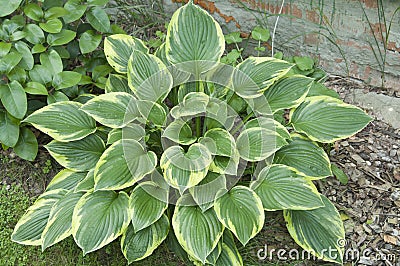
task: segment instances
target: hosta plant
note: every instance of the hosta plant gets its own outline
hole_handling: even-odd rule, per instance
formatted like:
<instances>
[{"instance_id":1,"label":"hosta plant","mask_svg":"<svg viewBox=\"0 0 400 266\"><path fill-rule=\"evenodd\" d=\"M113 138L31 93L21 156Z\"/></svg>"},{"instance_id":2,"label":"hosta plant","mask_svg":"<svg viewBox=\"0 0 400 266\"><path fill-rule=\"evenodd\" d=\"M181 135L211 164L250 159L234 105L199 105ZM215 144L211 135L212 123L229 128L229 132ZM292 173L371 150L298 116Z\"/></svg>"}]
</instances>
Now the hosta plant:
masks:
<instances>
[{"instance_id":1,"label":"hosta plant","mask_svg":"<svg viewBox=\"0 0 400 266\"><path fill-rule=\"evenodd\" d=\"M29 1L13 0L0 0L0 130L0 142L3 148L13 147L16 154L25 160L34 160L38 149L36 138L33 132L21 122L29 114L47 104L77 98L81 100L86 97L80 95L90 93L97 87L104 88L107 75L112 69L107 63L103 51L97 49L102 41L104 34L114 33L117 28L111 26L109 18L103 7L109 0L70 0L66 1L56 0Z\"/></svg>"},{"instance_id":2,"label":"hosta plant","mask_svg":"<svg viewBox=\"0 0 400 266\"><path fill-rule=\"evenodd\" d=\"M20 219L13 232L12 240L21 244L42 246L43 250L71 235L84 254L97 250L115 240L120 241L122 251L129 263L149 256L164 241L195 264L226 265L243 265L237 246L246 244L263 229L265 211L282 210L291 236L304 249L327 261L342 263L344 230L338 211L328 199L318 192L313 181L332 176L332 166L324 149L328 144L350 136L364 128L371 119L362 110L331 96L315 84L313 79L291 72L292 63L269 57L250 57L234 67L219 63L225 47L221 28L207 12L190 2L175 12L169 24L165 42L154 54L149 54L148 49L139 39L120 34L110 36L105 40L104 49L108 63L119 73L108 76L105 94L88 99L84 102L68 101L54 103L38 110L23 120L55 139L45 146L54 159L65 168L54 177L45 191Z\"/></svg>"}]
</instances>

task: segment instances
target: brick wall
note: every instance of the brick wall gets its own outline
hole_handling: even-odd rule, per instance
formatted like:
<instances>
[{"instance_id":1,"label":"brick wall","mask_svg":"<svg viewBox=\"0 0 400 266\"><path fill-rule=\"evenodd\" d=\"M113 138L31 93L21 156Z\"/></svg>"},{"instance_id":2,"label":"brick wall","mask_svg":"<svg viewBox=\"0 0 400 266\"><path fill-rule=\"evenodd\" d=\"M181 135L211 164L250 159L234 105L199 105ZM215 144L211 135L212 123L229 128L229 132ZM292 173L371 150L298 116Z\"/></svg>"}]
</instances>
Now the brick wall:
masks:
<instances>
[{"instance_id":1,"label":"brick wall","mask_svg":"<svg viewBox=\"0 0 400 266\"><path fill-rule=\"evenodd\" d=\"M275 47L288 55L306 55L318 58L321 64L329 73L361 79L367 83L379 86L381 85L382 59L384 55L382 35L380 29L386 30L384 23L379 21L377 0L287 0L283 7L276 32ZM254 26L261 24L270 28L271 33L282 2L274 0L239 0L216 0L212 1L204 0L194 0L198 4L210 12L222 26L225 32L240 31L245 35L249 33ZM385 72L385 87L391 87L400 92L400 11L394 17L387 45ZM396 8L400 6L400 1L388 0L383 0L387 26ZM170 13L180 5L181 0L164 0L166 11ZM368 17L371 28L361 7L360 1ZM375 41L373 33L378 41L379 49Z\"/></svg>"}]
</instances>

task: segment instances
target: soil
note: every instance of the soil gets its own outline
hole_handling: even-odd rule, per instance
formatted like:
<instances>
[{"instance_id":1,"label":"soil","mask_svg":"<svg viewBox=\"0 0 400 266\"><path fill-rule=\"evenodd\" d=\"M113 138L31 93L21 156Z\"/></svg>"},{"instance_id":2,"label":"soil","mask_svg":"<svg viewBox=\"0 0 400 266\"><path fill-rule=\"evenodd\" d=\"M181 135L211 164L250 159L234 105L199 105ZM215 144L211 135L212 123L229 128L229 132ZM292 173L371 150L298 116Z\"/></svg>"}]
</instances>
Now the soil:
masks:
<instances>
[{"instance_id":1,"label":"soil","mask_svg":"<svg viewBox=\"0 0 400 266\"><path fill-rule=\"evenodd\" d=\"M400 212L400 132L382 121L374 120L363 130L354 136L346 140L337 142L330 155L331 161L335 163L346 173L349 178L348 184L344 185L331 176L325 180L316 182L318 189L332 201L340 212L345 225L346 235L346 244L345 265L393 265L400 266L400 230L399 226ZM41 147L36 161L31 163L21 160L11 151L0 151L1 184L8 186L18 183L33 197L42 193L50 180L61 167L48 157L48 153ZM258 260L257 251L267 245L269 250L282 248L286 250L293 248L298 248L286 230L281 213L267 213L265 226L262 232L241 251L245 260L257 265L267 265L272 262L276 265L285 264L291 260L279 260L275 257L270 260ZM328 80L327 85L336 90L345 99L347 88L355 87L387 94L393 97L400 97L397 93L377 88L371 88L353 80L336 78ZM297 265L332 265L322 262L301 260ZM13 175L12 169L19 169L17 177Z\"/></svg>"}]
</instances>

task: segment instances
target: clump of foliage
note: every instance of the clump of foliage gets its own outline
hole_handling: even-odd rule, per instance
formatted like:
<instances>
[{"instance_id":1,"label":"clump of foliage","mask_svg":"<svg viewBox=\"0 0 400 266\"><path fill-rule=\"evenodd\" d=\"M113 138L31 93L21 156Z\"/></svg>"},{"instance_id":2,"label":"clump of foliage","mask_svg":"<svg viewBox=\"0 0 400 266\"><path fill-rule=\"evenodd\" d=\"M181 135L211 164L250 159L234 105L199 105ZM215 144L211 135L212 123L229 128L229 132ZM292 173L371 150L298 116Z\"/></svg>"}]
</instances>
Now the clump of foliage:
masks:
<instances>
[{"instance_id":1,"label":"clump of foliage","mask_svg":"<svg viewBox=\"0 0 400 266\"><path fill-rule=\"evenodd\" d=\"M323 145L351 136L366 126L371 119L365 112L334 97L329 90L318 87L313 79L290 71L295 64L271 57L250 57L234 67L219 63L225 48L224 36L220 27L209 14L191 2L175 11L169 24L165 41L154 54L150 54L143 42L128 35L118 34L107 37L104 44L104 50L108 61L118 74L110 74L106 83L105 94L88 99L83 103L72 101L53 103L34 112L23 120L55 139L45 146L55 160L65 168L53 178L46 190L22 217L14 229L12 240L25 245L41 245L43 250L71 235L85 254L101 248L120 237L122 251L129 263L147 257L166 239L173 249L198 265L243 265L236 244L245 245L263 228L265 211L282 210L291 236L304 249L327 261L342 263L343 248L340 244L345 235L343 225L338 212L330 201L318 191L312 181L332 176L332 167Z\"/></svg>"},{"instance_id":2,"label":"clump of foliage","mask_svg":"<svg viewBox=\"0 0 400 266\"><path fill-rule=\"evenodd\" d=\"M76 98L80 99L92 96L81 96L93 91L95 87L104 88L107 74L112 71L99 47L103 38L103 34L121 32L119 28L111 24L107 14L102 7L107 4L108 0L70 0L66 1L56 0L32 1L10 0L0 0L0 23L0 142L3 148L13 147L16 154L23 159L32 160L36 157L38 147L36 137L32 131L21 122L25 116L48 104Z\"/></svg>"}]
</instances>

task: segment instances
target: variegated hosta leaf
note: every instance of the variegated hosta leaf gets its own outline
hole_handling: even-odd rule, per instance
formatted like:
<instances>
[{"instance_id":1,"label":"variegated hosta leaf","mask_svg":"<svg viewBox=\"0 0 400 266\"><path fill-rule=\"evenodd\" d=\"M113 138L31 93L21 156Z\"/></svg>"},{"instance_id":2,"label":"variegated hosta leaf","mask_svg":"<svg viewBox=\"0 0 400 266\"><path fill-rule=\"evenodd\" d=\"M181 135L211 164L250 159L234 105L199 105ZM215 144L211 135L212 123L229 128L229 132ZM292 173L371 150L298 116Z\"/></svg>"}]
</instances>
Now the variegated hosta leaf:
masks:
<instances>
[{"instance_id":1,"label":"variegated hosta leaf","mask_svg":"<svg viewBox=\"0 0 400 266\"><path fill-rule=\"evenodd\" d=\"M244 246L246 245L248 241L261 231L264 223L264 211L261 199L257 195L256 193L247 187L243 186L235 186L229 191L222 189L218 192L214 205L215 211L220 222L231 231Z\"/></svg>"},{"instance_id":2,"label":"variegated hosta leaf","mask_svg":"<svg viewBox=\"0 0 400 266\"><path fill-rule=\"evenodd\" d=\"M286 78L281 79L267 90L264 93L265 96L273 113L280 110L285 109L296 107L303 102L313 82L313 79L300 75L294 75Z\"/></svg>"},{"instance_id":3,"label":"variegated hosta leaf","mask_svg":"<svg viewBox=\"0 0 400 266\"><path fill-rule=\"evenodd\" d=\"M127 73L127 69L128 61L133 51L138 50L147 53L148 49L141 40L135 38L124 34L117 34L106 37L104 43L104 52L106 56L108 62L117 72L122 73Z\"/></svg>"},{"instance_id":4,"label":"variegated hosta leaf","mask_svg":"<svg viewBox=\"0 0 400 266\"><path fill-rule=\"evenodd\" d=\"M132 93L131 89L130 89L128 84L128 80L125 76L116 74L110 74L108 77L107 82L106 80L105 91L106 93L117 92L121 92Z\"/></svg>"},{"instance_id":5,"label":"variegated hosta leaf","mask_svg":"<svg viewBox=\"0 0 400 266\"><path fill-rule=\"evenodd\" d=\"M125 192L121 192L117 193L113 191L98 191L94 192L87 192L78 202L74 210L72 220L72 234L78 246L82 249L84 254L94 251L101 248L116 239L125 231L129 224L130 220L129 197Z\"/></svg>"},{"instance_id":6,"label":"variegated hosta leaf","mask_svg":"<svg viewBox=\"0 0 400 266\"><path fill-rule=\"evenodd\" d=\"M135 261L138 261L146 257L150 256L153 252L166 238L168 234L170 225L167 215L162 215L160 219L154 223L147 227L137 232L136 233L132 225L128 226L128 228L122 237L121 242L121 248L123 253L129 264Z\"/></svg>"},{"instance_id":7,"label":"variegated hosta leaf","mask_svg":"<svg viewBox=\"0 0 400 266\"><path fill-rule=\"evenodd\" d=\"M283 147L275 153L274 163L278 164L282 164L290 166L312 179L320 179L332 175L329 158L323 149L313 142L297 135L293 135L292 140L288 145Z\"/></svg>"},{"instance_id":8,"label":"variegated hosta leaf","mask_svg":"<svg viewBox=\"0 0 400 266\"><path fill-rule=\"evenodd\" d=\"M172 219L172 223L175 234L179 243L188 254L204 264L208 255L213 251L217 244L223 233L224 227L218 219L214 209L209 209L203 212L198 206L180 206L180 200L178 200Z\"/></svg>"},{"instance_id":9,"label":"variegated hosta leaf","mask_svg":"<svg viewBox=\"0 0 400 266\"><path fill-rule=\"evenodd\" d=\"M250 184L250 188L259 196L262 201L264 209L268 211L288 209L295 210L309 210L324 206L323 205L320 195L312 182L306 177L299 174L294 168L283 165L272 165L272 166L264 168L259 174L256 180Z\"/></svg>"},{"instance_id":10,"label":"variegated hosta leaf","mask_svg":"<svg viewBox=\"0 0 400 266\"><path fill-rule=\"evenodd\" d=\"M128 83L131 89L138 98L138 99L162 103L170 91L173 85L173 77L161 60L155 56L136 50L131 55L128 62Z\"/></svg>"},{"instance_id":11,"label":"variegated hosta leaf","mask_svg":"<svg viewBox=\"0 0 400 266\"><path fill-rule=\"evenodd\" d=\"M190 193L197 204L200 208L204 211L212 207L217 193L220 189L225 188L226 190L226 180L225 175L212 172L208 172L207 176L197 185L189 189Z\"/></svg>"},{"instance_id":12,"label":"variegated hosta leaf","mask_svg":"<svg viewBox=\"0 0 400 266\"><path fill-rule=\"evenodd\" d=\"M200 74L214 67L221 57L225 49L225 44L223 32L217 22L204 10L190 2L188 4L180 8L174 13L168 26L165 49L167 58L170 63L188 72L195 74L196 78Z\"/></svg>"},{"instance_id":13,"label":"variegated hosta leaf","mask_svg":"<svg viewBox=\"0 0 400 266\"><path fill-rule=\"evenodd\" d=\"M43 193L35 202L32 206L30 206L23 216L20 219L15 227L12 235L11 236L11 240L20 244L29 245L42 245L42 240L41 235L47 224L51 209L55 203L59 201L68 191L63 189L56 189L58 190L53 190Z\"/></svg>"},{"instance_id":14,"label":"variegated hosta leaf","mask_svg":"<svg viewBox=\"0 0 400 266\"><path fill-rule=\"evenodd\" d=\"M309 97L297 108L291 111L290 116L290 121L294 128L298 132L304 133L312 140L325 143L331 143L335 141L349 137L362 130L373 119L359 108L349 104L347 104L338 99L327 96L315 96L313 97Z\"/></svg>"},{"instance_id":15,"label":"variegated hosta leaf","mask_svg":"<svg viewBox=\"0 0 400 266\"><path fill-rule=\"evenodd\" d=\"M163 138L167 138L172 141L179 144L184 145L189 145L194 143L197 139L193 134L192 130L188 123L181 119L177 119L170 123L163 132L162 135Z\"/></svg>"},{"instance_id":16,"label":"variegated hosta leaf","mask_svg":"<svg viewBox=\"0 0 400 266\"><path fill-rule=\"evenodd\" d=\"M96 125L95 120L79 109L82 105L81 103L65 101L52 104L44 107L36 111L22 121L32 124L36 128L47 134L56 140L64 142L72 141L81 139L91 134L96 131Z\"/></svg>"},{"instance_id":17,"label":"variegated hosta leaf","mask_svg":"<svg viewBox=\"0 0 400 266\"><path fill-rule=\"evenodd\" d=\"M165 124L167 115L165 108L162 105L155 102L145 100L142 100L138 101L138 108L140 113L142 117L146 119L147 122L150 122L157 126L161 127Z\"/></svg>"},{"instance_id":18,"label":"variegated hosta leaf","mask_svg":"<svg viewBox=\"0 0 400 266\"><path fill-rule=\"evenodd\" d=\"M264 117L259 117L248 121L245 125L246 128L259 127L272 130L277 132L283 139L291 139L291 137L288 131L282 124L275 120L270 118Z\"/></svg>"},{"instance_id":19,"label":"variegated hosta leaf","mask_svg":"<svg viewBox=\"0 0 400 266\"><path fill-rule=\"evenodd\" d=\"M123 128L119 128L113 129L108 133L107 141L107 145L110 145L121 139L132 139L136 140L140 143L142 141L146 134L145 130L143 125L141 125L133 123L129 123L128 125Z\"/></svg>"},{"instance_id":20,"label":"variegated hosta leaf","mask_svg":"<svg viewBox=\"0 0 400 266\"><path fill-rule=\"evenodd\" d=\"M286 140L283 138L275 131L260 127L254 127L243 130L237 138L236 146L242 159L253 162L263 160L272 155L277 150L281 147L287 144Z\"/></svg>"},{"instance_id":21,"label":"variegated hosta leaf","mask_svg":"<svg viewBox=\"0 0 400 266\"><path fill-rule=\"evenodd\" d=\"M220 174L235 175L239 174L238 173L238 169L240 161L240 156L238 151L234 151L236 152L230 157L220 156L215 156L210 166L209 170Z\"/></svg>"},{"instance_id":22,"label":"variegated hosta leaf","mask_svg":"<svg viewBox=\"0 0 400 266\"><path fill-rule=\"evenodd\" d=\"M42 251L71 235L72 231L72 217L73 211L77 203L84 194L83 192L72 192L72 191L68 193L54 204L50 212L48 222L42 233Z\"/></svg>"},{"instance_id":23,"label":"variegated hosta leaf","mask_svg":"<svg viewBox=\"0 0 400 266\"><path fill-rule=\"evenodd\" d=\"M74 191L77 192L86 192L90 190L94 189L94 169L91 169L86 175L76 186Z\"/></svg>"},{"instance_id":24,"label":"variegated hosta leaf","mask_svg":"<svg viewBox=\"0 0 400 266\"><path fill-rule=\"evenodd\" d=\"M95 190L119 190L134 185L135 183L154 170L157 163L157 157L153 151L146 152L143 147L138 141L130 139L122 140L116 142L112 145L103 153L96 166L95 171Z\"/></svg>"},{"instance_id":25,"label":"variegated hosta leaf","mask_svg":"<svg viewBox=\"0 0 400 266\"><path fill-rule=\"evenodd\" d=\"M81 107L81 111L82 110L93 118L100 123L106 126L113 128L121 128L125 126L130 122L138 118L140 115L137 108L137 103L135 98L131 95L127 93L123 92L113 92L111 93L103 94L96 97L90 100Z\"/></svg>"},{"instance_id":26,"label":"variegated hosta leaf","mask_svg":"<svg viewBox=\"0 0 400 266\"><path fill-rule=\"evenodd\" d=\"M191 92L184 97L183 102L171 109L171 113L174 118L177 119L183 117L189 117L205 113L207 110L207 106L209 102L210 98L207 94L200 92Z\"/></svg>"},{"instance_id":27,"label":"variegated hosta leaf","mask_svg":"<svg viewBox=\"0 0 400 266\"><path fill-rule=\"evenodd\" d=\"M324 207L312 210L284 210L284 216L288 230L293 239L306 251L314 254L318 257L326 261L335 262L341 264L343 263L344 246L342 244L345 238L345 233L342 221L338 212L334 206L325 196L321 195Z\"/></svg>"},{"instance_id":28,"label":"variegated hosta leaf","mask_svg":"<svg viewBox=\"0 0 400 266\"><path fill-rule=\"evenodd\" d=\"M221 253L222 249L222 237L221 237L217 245L211 253L207 256L206 261L207 264L215 265L215 264L219 257Z\"/></svg>"},{"instance_id":29,"label":"variegated hosta leaf","mask_svg":"<svg viewBox=\"0 0 400 266\"><path fill-rule=\"evenodd\" d=\"M231 157L236 151L236 147L235 140L229 132L224 129L220 128L209 129L204 135L204 138L200 139L200 143L206 146L210 150L211 154L221 156Z\"/></svg>"},{"instance_id":30,"label":"variegated hosta leaf","mask_svg":"<svg viewBox=\"0 0 400 266\"><path fill-rule=\"evenodd\" d=\"M134 232L137 232L159 220L168 206L168 191L160 187L155 183L150 181L142 183L135 187L130 197L130 207L132 210L132 223Z\"/></svg>"},{"instance_id":31,"label":"variegated hosta leaf","mask_svg":"<svg viewBox=\"0 0 400 266\"><path fill-rule=\"evenodd\" d=\"M240 96L244 98L256 98L262 95L262 92L266 90L276 81L286 75L293 65L285 61L269 57L249 57L237 66L237 71L234 71L233 78L233 87L235 92Z\"/></svg>"},{"instance_id":32,"label":"variegated hosta leaf","mask_svg":"<svg viewBox=\"0 0 400 266\"><path fill-rule=\"evenodd\" d=\"M53 178L46 188L46 192L47 191L58 189L74 190L78 183L84 179L87 174L87 172L77 172L67 169L63 169L56 175Z\"/></svg>"},{"instance_id":33,"label":"variegated hosta leaf","mask_svg":"<svg viewBox=\"0 0 400 266\"><path fill-rule=\"evenodd\" d=\"M93 134L88 136L83 139L69 142L61 142L54 140L49 143L45 147L49 152L52 157L61 165L68 169L76 171L87 171L95 167L96 164L105 149L105 145L102 139L98 135Z\"/></svg>"},{"instance_id":34,"label":"variegated hosta leaf","mask_svg":"<svg viewBox=\"0 0 400 266\"><path fill-rule=\"evenodd\" d=\"M243 266L243 263L242 258L237 248L233 238L232 234L229 230L225 230L222 239L223 240L221 253L218 259L215 264L215 266L233 266L231 265L239 266Z\"/></svg>"},{"instance_id":35,"label":"variegated hosta leaf","mask_svg":"<svg viewBox=\"0 0 400 266\"><path fill-rule=\"evenodd\" d=\"M182 194L186 189L197 185L206 175L212 159L211 154L207 148L203 144L196 143L191 145L186 153L182 147L178 146L172 146L165 150L160 160L160 166L163 171L164 178L170 186L179 189Z\"/></svg>"}]
</instances>

